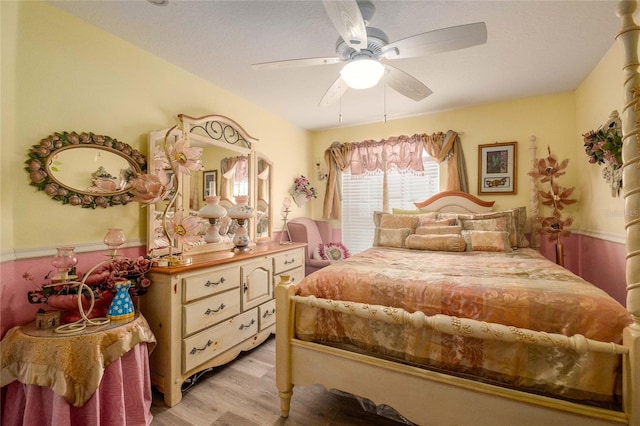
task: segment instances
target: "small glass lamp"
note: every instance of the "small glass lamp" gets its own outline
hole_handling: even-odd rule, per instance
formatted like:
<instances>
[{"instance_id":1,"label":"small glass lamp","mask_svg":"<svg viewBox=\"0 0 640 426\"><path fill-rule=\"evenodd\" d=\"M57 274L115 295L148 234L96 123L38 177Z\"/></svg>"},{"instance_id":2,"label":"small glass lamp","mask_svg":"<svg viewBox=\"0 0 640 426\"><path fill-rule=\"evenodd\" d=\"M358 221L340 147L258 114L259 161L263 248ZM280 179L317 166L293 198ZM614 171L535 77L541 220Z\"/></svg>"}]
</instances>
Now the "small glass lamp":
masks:
<instances>
[{"instance_id":1,"label":"small glass lamp","mask_svg":"<svg viewBox=\"0 0 640 426\"><path fill-rule=\"evenodd\" d=\"M248 220L254 216L254 209L247 204L248 196L235 196L236 204L229 209L228 216L236 222L237 226L235 234L232 241L235 247L234 251L246 251L251 250L250 246L251 240L247 229L248 227Z\"/></svg>"},{"instance_id":2,"label":"small glass lamp","mask_svg":"<svg viewBox=\"0 0 640 426\"><path fill-rule=\"evenodd\" d=\"M218 226L221 218L223 218L227 213L226 209L219 204L220 198L219 196L207 196L206 199L207 204L199 210L198 215L209 220L210 225L204 237L207 243L216 243L222 240Z\"/></svg>"},{"instance_id":3,"label":"small glass lamp","mask_svg":"<svg viewBox=\"0 0 640 426\"><path fill-rule=\"evenodd\" d=\"M52 261L52 265L59 271L59 279L63 282L69 281L70 277L69 272L74 268L78 261L77 257L74 251L76 249L73 247L59 247Z\"/></svg>"},{"instance_id":4,"label":"small glass lamp","mask_svg":"<svg viewBox=\"0 0 640 426\"><path fill-rule=\"evenodd\" d=\"M108 255L115 258L118 248L126 242L126 239L123 230L119 228L109 228L109 229L103 240L104 244L108 247L109 251Z\"/></svg>"},{"instance_id":5,"label":"small glass lamp","mask_svg":"<svg viewBox=\"0 0 640 426\"><path fill-rule=\"evenodd\" d=\"M287 196L283 201L281 210L281 214L283 222L283 228L280 237L280 244L282 245L291 244L291 240L287 224L288 220L288 216L291 211L291 202L292 202L291 198ZM286 232L287 236L287 239L284 238Z\"/></svg>"}]
</instances>

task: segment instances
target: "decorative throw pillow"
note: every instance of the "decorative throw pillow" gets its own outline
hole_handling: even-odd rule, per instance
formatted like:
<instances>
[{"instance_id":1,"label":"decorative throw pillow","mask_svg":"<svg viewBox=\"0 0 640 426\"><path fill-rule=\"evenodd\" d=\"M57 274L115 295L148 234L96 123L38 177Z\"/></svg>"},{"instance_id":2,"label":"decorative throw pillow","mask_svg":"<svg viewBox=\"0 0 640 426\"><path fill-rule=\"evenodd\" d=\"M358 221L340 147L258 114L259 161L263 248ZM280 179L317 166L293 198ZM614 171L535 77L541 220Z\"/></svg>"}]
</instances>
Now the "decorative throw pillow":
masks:
<instances>
[{"instance_id":1,"label":"decorative throw pillow","mask_svg":"<svg viewBox=\"0 0 640 426\"><path fill-rule=\"evenodd\" d=\"M425 226L452 226L457 224L457 219L455 218L443 219L423 218L419 215L418 227Z\"/></svg>"},{"instance_id":2,"label":"decorative throw pillow","mask_svg":"<svg viewBox=\"0 0 640 426\"><path fill-rule=\"evenodd\" d=\"M523 206L512 209L515 224L517 240L518 247L525 248L531 246L525 235L526 217L526 207Z\"/></svg>"},{"instance_id":3,"label":"decorative throw pillow","mask_svg":"<svg viewBox=\"0 0 640 426\"><path fill-rule=\"evenodd\" d=\"M387 229L398 229L409 228L413 234L418 224L419 219L417 215L408 215L386 214L382 214L380 221L380 228Z\"/></svg>"},{"instance_id":4,"label":"decorative throw pillow","mask_svg":"<svg viewBox=\"0 0 640 426\"><path fill-rule=\"evenodd\" d=\"M433 226L429 225L427 226L419 226L416 230L417 235L452 234L460 234L462 229L460 225L447 226L449 225L441 226Z\"/></svg>"},{"instance_id":5,"label":"decorative throw pillow","mask_svg":"<svg viewBox=\"0 0 640 426\"><path fill-rule=\"evenodd\" d=\"M374 235L374 246L403 248L405 240L413 231L409 228L400 228L396 229L382 228L376 228Z\"/></svg>"},{"instance_id":6,"label":"decorative throw pillow","mask_svg":"<svg viewBox=\"0 0 640 426\"><path fill-rule=\"evenodd\" d=\"M406 248L412 249L437 251L462 252L466 250L466 243L461 234L428 235L418 235L412 234L407 237L405 243Z\"/></svg>"},{"instance_id":7,"label":"decorative throw pillow","mask_svg":"<svg viewBox=\"0 0 640 426\"><path fill-rule=\"evenodd\" d=\"M392 208L392 213L395 214L407 214L411 215L414 214L423 216L427 217L431 217L435 219L437 215L437 212L427 212L419 209L413 210L394 208Z\"/></svg>"},{"instance_id":8,"label":"decorative throw pillow","mask_svg":"<svg viewBox=\"0 0 640 426\"><path fill-rule=\"evenodd\" d=\"M499 231L466 230L462 230L461 234L466 244L466 251L483 251L506 252L513 252L507 232Z\"/></svg>"},{"instance_id":9,"label":"decorative throw pillow","mask_svg":"<svg viewBox=\"0 0 640 426\"><path fill-rule=\"evenodd\" d=\"M508 232L511 247L516 248L518 247L516 228L513 217L514 216L512 211L501 211L499 212L495 212L465 215L460 215L458 218L462 225L463 230L501 231Z\"/></svg>"},{"instance_id":10,"label":"decorative throw pillow","mask_svg":"<svg viewBox=\"0 0 640 426\"><path fill-rule=\"evenodd\" d=\"M317 259L329 260L332 263L351 257L347 248L341 243L320 243L318 247L314 251L313 257Z\"/></svg>"}]
</instances>

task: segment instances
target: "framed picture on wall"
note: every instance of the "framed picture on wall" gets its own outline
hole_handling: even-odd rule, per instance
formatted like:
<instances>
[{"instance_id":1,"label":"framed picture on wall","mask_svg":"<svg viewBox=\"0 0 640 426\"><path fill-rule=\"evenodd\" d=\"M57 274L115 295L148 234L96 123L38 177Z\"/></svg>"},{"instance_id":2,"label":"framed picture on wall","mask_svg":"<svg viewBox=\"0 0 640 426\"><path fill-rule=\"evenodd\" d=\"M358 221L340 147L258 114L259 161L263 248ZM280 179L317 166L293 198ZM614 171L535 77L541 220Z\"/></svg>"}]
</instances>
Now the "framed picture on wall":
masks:
<instances>
[{"instance_id":1,"label":"framed picture on wall","mask_svg":"<svg viewBox=\"0 0 640 426\"><path fill-rule=\"evenodd\" d=\"M216 196L218 191L217 190L217 181L218 181L217 177L218 171L216 170L203 171L203 201L208 196Z\"/></svg>"},{"instance_id":2,"label":"framed picture on wall","mask_svg":"<svg viewBox=\"0 0 640 426\"><path fill-rule=\"evenodd\" d=\"M517 190L516 182L517 176L517 142L505 142L482 145L479 145L478 156L478 194L516 194Z\"/></svg>"}]
</instances>

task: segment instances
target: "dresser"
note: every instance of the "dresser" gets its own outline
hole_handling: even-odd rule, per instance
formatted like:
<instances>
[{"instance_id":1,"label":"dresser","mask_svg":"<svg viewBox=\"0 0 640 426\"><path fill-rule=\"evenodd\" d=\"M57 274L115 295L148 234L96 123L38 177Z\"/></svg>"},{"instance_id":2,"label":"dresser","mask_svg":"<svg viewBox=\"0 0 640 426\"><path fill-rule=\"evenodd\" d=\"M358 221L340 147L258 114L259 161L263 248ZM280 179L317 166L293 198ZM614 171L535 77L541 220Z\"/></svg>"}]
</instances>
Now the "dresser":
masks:
<instances>
[{"instance_id":1,"label":"dresser","mask_svg":"<svg viewBox=\"0 0 640 426\"><path fill-rule=\"evenodd\" d=\"M171 267L153 267L148 275L152 283L147 294L140 298L140 306L157 340L157 345L150 357L151 382L164 394L165 405L171 407L181 401L183 384L193 382L199 373L209 368L222 365L231 361L244 351L254 348L275 332L275 314L274 285L279 281L282 274L290 275L294 283L304 279L304 244L281 245L277 243L257 244L250 252L238 253L226 251L193 255L191 265Z\"/></svg>"}]
</instances>

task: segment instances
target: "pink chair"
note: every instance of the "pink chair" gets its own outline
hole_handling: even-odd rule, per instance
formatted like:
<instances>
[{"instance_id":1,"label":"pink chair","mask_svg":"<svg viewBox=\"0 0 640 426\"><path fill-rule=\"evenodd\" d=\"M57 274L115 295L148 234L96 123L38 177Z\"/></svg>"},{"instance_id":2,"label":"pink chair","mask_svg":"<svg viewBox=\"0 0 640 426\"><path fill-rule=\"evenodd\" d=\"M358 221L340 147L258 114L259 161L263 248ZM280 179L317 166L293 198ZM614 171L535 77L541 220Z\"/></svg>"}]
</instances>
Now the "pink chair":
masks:
<instances>
[{"instance_id":1,"label":"pink chair","mask_svg":"<svg viewBox=\"0 0 640 426\"><path fill-rule=\"evenodd\" d=\"M331 263L329 260L317 259L312 258L314 250L322 243L328 243L332 242L332 227L330 223L325 221L319 221L304 217L293 219L287 223L290 238L292 242L306 243L305 275L308 275L315 271L327 266Z\"/></svg>"}]
</instances>

